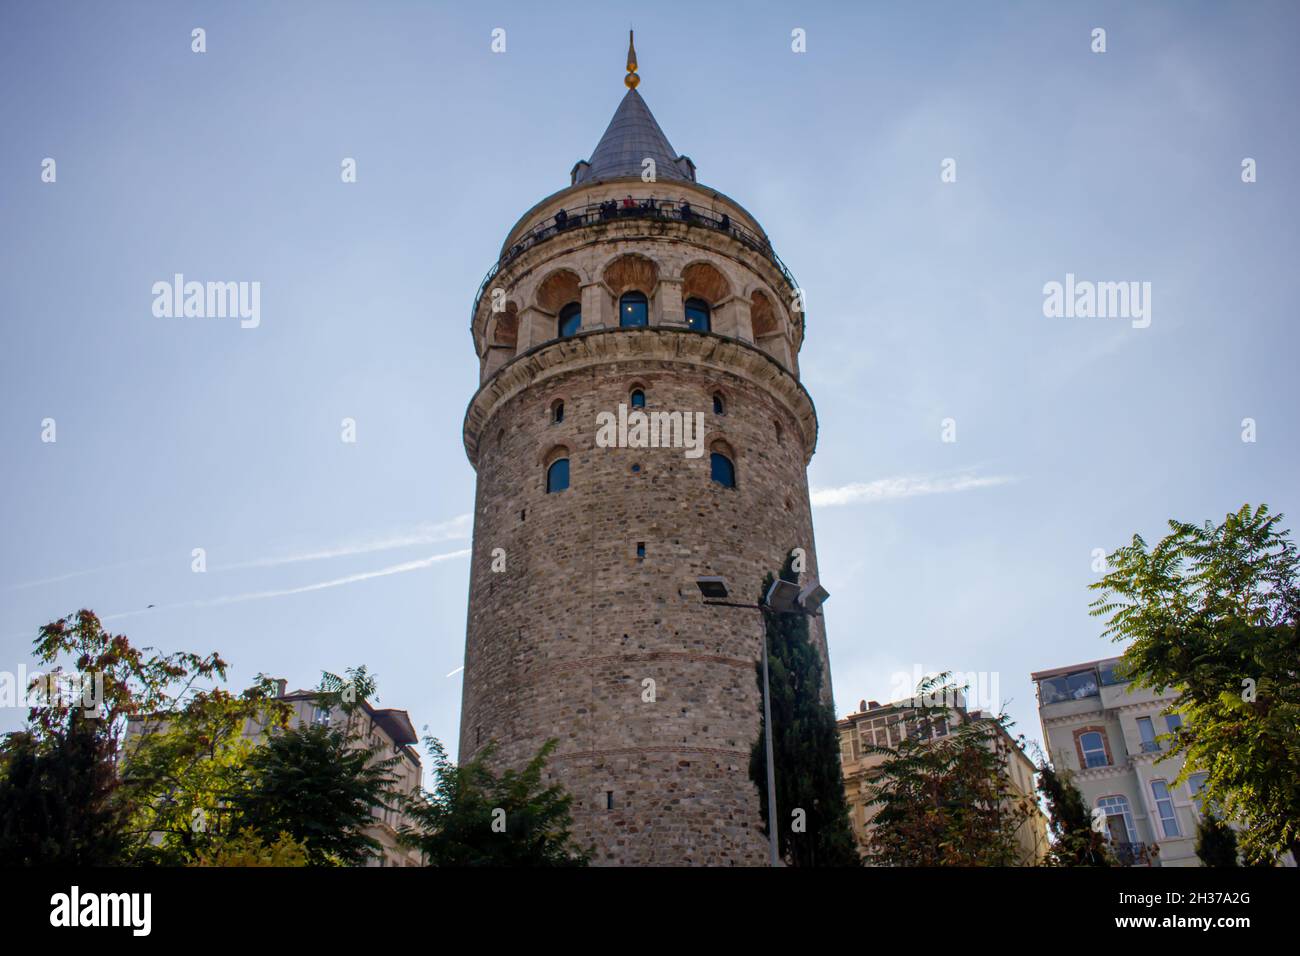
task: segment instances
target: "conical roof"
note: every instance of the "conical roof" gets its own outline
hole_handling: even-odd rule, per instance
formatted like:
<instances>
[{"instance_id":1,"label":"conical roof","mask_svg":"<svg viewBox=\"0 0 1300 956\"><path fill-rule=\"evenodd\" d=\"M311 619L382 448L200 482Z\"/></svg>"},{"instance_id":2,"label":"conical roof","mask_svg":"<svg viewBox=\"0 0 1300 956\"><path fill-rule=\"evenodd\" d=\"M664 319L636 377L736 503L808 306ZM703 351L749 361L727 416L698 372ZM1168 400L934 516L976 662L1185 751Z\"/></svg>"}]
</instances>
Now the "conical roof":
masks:
<instances>
[{"instance_id":1,"label":"conical roof","mask_svg":"<svg viewBox=\"0 0 1300 956\"><path fill-rule=\"evenodd\" d=\"M653 159L655 166L655 179L695 181L694 166L689 159L676 153L644 101L635 88L629 88L589 160L575 165L572 176L573 184L592 181L643 175L645 158Z\"/></svg>"}]
</instances>

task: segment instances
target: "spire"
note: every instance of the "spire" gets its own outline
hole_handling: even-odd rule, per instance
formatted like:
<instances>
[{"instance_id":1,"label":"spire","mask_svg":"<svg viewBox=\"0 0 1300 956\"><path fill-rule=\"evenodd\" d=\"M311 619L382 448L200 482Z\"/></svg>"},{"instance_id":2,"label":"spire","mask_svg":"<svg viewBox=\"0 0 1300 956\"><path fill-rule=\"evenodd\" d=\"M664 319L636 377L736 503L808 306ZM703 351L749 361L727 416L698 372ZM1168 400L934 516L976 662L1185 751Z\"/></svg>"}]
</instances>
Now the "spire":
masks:
<instances>
[{"instance_id":1,"label":"spire","mask_svg":"<svg viewBox=\"0 0 1300 956\"><path fill-rule=\"evenodd\" d=\"M628 72L625 78L625 84L630 90L634 90L639 84L639 78L637 75L637 63L633 39L633 31L629 29L629 47L626 68Z\"/></svg>"},{"instance_id":2,"label":"spire","mask_svg":"<svg viewBox=\"0 0 1300 956\"><path fill-rule=\"evenodd\" d=\"M589 181L642 176L647 167L644 160L653 159L655 179L695 181L695 169L692 161L674 150L646 104L636 89L639 79L632 32L630 30L626 82L628 90L588 161L580 161L574 166L571 176L573 184Z\"/></svg>"}]
</instances>

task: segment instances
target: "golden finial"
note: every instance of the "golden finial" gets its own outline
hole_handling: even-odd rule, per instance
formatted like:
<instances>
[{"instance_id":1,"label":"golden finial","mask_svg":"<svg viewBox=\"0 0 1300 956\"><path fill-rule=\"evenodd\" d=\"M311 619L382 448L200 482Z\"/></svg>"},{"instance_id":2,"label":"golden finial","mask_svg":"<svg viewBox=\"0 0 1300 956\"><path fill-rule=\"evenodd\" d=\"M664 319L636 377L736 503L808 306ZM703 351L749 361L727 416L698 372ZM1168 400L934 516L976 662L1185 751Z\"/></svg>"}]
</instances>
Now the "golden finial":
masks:
<instances>
[{"instance_id":1,"label":"golden finial","mask_svg":"<svg viewBox=\"0 0 1300 956\"><path fill-rule=\"evenodd\" d=\"M625 78L625 85L630 89L635 89L639 83L639 77L637 74L637 63L633 40L633 31L629 30L629 48L626 68L628 72Z\"/></svg>"}]
</instances>

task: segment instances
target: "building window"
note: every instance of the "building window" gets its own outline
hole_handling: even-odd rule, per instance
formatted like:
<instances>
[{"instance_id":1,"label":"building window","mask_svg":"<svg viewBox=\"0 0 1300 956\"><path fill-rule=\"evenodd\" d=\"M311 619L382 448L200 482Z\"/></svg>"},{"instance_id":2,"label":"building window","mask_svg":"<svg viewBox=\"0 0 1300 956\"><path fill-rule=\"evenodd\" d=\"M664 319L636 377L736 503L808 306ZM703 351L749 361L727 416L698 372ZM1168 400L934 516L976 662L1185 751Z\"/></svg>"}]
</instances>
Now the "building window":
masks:
<instances>
[{"instance_id":1,"label":"building window","mask_svg":"<svg viewBox=\"0 0 1300 956\"><path fill-rule=\"evenodd\" d=\"M1136 830L1128 800L1122 795L1101 797L1097 802L1097 807L1105 812L1106 816L1107 831L1112 843L1119 844L1132 844L1137 842Z\"/></svg>"},{"instance_id":2,"label":"building window","mask_svg":"<svg viewBox=\"0 0 1300 956\"><path fill-rule=\"evenodd\" d=\"M736 484L735 468L731 459L721 452L712 452L711 457L711 479L727 488L734 488Z\"/></svg>"},{"instance_id":3,"label":"building window","mask_svg":"<svg viewBox=\"0 0 1300 956\"><path fill-rule=\"evenodd\" d=\"M716 415L725 415L725 403L722 394L719 392L715 392L712 397L713 413Z\"/></svg>"},{"instance_id":4,"label":"building window","mask_svg":"<svg viewBox=\"0 0 1300 956\"><path fill-rule=\"evenodd\" d=\"M581 327L581 307L579 303L573 302L566 305L560 310L558 321L558 337L568 337L577 333Z\"/></svg>"},{"instance_id":5,"label":"building window","mask_svg":"<svg viewBox=\"0 0 1300 956\"><path fill-rule=\"evenodd\" d=\"M1152 719L1146 716L1137 718L1137 725L1139 730L1141 741L1141 748L1144 753L1155 752L1159 751L1160 747L1156 740L1156 736Z\"/></svg>"},{"instance_id":6,"label":"building window","mask_svg":"<svg viewBox=\"0 0 1300 956\"><path fill-rule=\"evenodd\" d=\"M707 332L711 330L710 306L703 300L696 298L690 298L685 303L685 315L687 326L694 331Z\"/></svg>"},{"instance_id":7,"label":"building window","mask_svg":"<svg viewBox=\"0 0 1300 956\"><path fill-rule=\"evenodd\" d=\"M1189 776L1187 784L1190 795L1198 813L1203 815L1206 813L1204 791L1208 778L1208 773L1198 772Z\"/></svg>"},{"instance_id":8,"label":"building window","mask_svg":"<svg viewBox=\"0 0 1300 956\"><path fill-rule=\"evenodd\" d=\"M546 475L546 493L554 493L569 489L569 458L558 458L549 465Z\"/></svg>"},{"instance_id":9,"label":"building window","mask_svg":"<svg viewBox=\"0 0 1300 956\"><path fill-rule=\"evenodd\" d=\"M646 547L645 542L638 542L636 548L636 556L638 560L644 560L646 553Z\"/></svg>"},{"instance_id":10,"label":"building window","mask_svg":"<svg viewBox=\"0 0 1300 956\"><path fill-rule=\"evenodd\" d=\"M1166 838L1173 838L1181 836L1171 796L1166 781L1162 780L1152 780L1151 785L1152 792L1156 802L1157 815L1159 816L1163 833Z\"/></svg>"},{"instance_id":11,"label":"building window","mask_svg":"<svg viewBox=\"0 0 1300 956\"><path fill-rule=\"evenodd\" d=\"M1165 714L1165 721L1167 729L1170 734L1175 734L1182 727L1183 723L1180 714L1176 713Z\"/></svg>"},{"instance_id":12,"label":"building window","mask_svg":"<svg viewBox=\"0 0 1300 956\"><path fill-rule=\"evenodd\" d=\"M1097 731L1082 732L1078 737L1079 749L1083 759L1083 767L1088 768L1108 766L1110 762L1107 751L1104 735Z\"/></svg>"},{"instance_id":13,"label":"building window","mask_svg":"<svg viewBox=\"0 0 1300 956\"><path fill-rule=\"evenodd\" d=\"M620 327L644 327L648 325L648 300L644 293L637 291L631 291L624 294L620 300Z\"/></svg>"},{"instance_id":14,"label":"building window","mask_svg":"<svg viewBox=\"0 0 1300 956\"><path fill-rule=\"evenodd\" d=\"M331 720L331 714L329 706L316 706L313 712L312 723L329 727Z\"/></svg>"},{"instance_id":15,"label":"building window","mask_svg":"<svg viewBox=\"0 0 1300 956\"><path fill-rule=\"evenodd\" d=\"M551 417L552 423L558 424L564 422L565 406L563 400L558 399L551 405Z\"/></svg>"},{"instance_id":16,"label":"building window","mask_svg":"<svg viewBox=\"0 0 1300 956\"><path fill-rule=\"evenodd\" d=\"M614 809L614 791L606 791L606 807L609 811Z\"/></svg>"},{"instance_id":17,"label":"building window","mask_svg":"<svg viewBox=\"0 0 1300 956\"><path fill-rule=\"evenodd\" d=\"M646 404L645 392L639 388L632 390L630 397L630 406L633 408L645 408Z\"/></svg>"},{"instance_id":18,"label":"building window","mask_svg":"<svg viewBox=\"0 0 1300 956\"><path fill-rule=\"evenodd\" d=\"M1045 679L1039 682L1040 703L1049 704L1097 696L1099 692L1097 672L1091 669Z\"/></svg>"}]
</instances>

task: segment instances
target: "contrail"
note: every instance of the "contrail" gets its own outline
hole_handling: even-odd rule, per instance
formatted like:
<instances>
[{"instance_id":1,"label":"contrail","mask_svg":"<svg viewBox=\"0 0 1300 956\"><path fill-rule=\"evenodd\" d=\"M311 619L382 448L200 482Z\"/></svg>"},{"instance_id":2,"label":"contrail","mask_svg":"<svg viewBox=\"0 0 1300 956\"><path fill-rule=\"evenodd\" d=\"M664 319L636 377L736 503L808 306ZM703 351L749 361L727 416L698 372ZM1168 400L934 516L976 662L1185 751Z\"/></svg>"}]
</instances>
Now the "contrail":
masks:
<instances>
[{"instance_id":1,"label":"contrail","mask_svg":"<svg viewBox=\"0 0 1300 956\"><path fill-rule=\"evenodd\" d=\"M21 590L59 582L79 577L145 564L162 562L169 558L161 557L138 559L95 567L8 586L3 590L8 591Z\"/></svg>"},{"instance_id":2,"label":"contrail","mask_svg":"<svg viewBox=\"0 0 1300 956\"><path fill-rule=\"evenodd\" d=\"M979 477L972 475L961 475L945 478L911 477L887 478L865 483L853 483L836 487L812 489L810 496L812 505L818 507L831 507L863 501L873 502L927 495L952 493L1013 483L1020 479L1010 476Z\"/></svg>"},{"instance_id":3,"label":"contrail","mask_svg":"<svg viewBox=\"0 0 1300 956\"><path fill-rule=\"evenodd\" d=\"M303 562L367 554L418 545L469 538L472 524L472 514L465 513L443 522L424 522L411 531L355 541L328 547L213 566L209 568L212 572L271 567ZM171 556L159 556L116 563L8 586L5 591L21 590L128 567L181 559Z\"/></svg>"},{"instance_id":4,"label":"contrail","mask_svg":"<svg viewBox=\"0 0 1300 956\"><path fill-rule=\"evenodd\" d=\"M292 595L332 588L380 577L422 569L440 562L470 555L470 548L434 555L372 571L354 574L321 582L290 588L245 593L158 606L155 610L213 607ZM101 618L102 621L116 620L148 613L146 609L119 613Z\"/></svg>"},{"instance_id":5,"label":"contrail","mask_svg":"<svg viewBox=\"0 0 1300 956\"><path fill-rule=\"evenodd\" d=\"M278 566L287 564L366 554L416 545L468 538L470 530L472 515L466 513L440 523L423 523L414 531L280 556L267 557L213 567L213 571L235 570Z\"/></svg>"}]
</instances>

